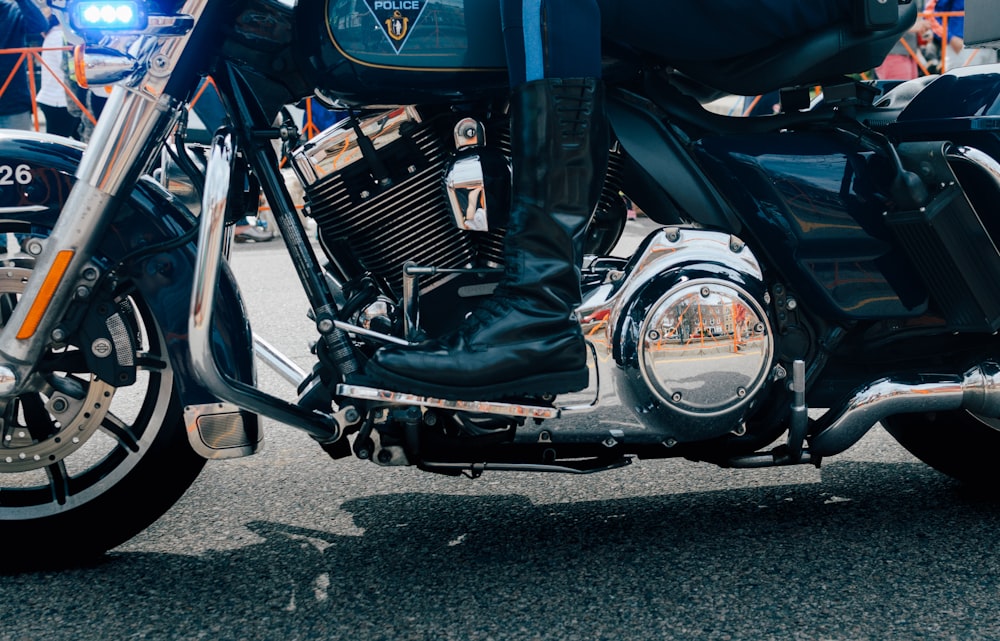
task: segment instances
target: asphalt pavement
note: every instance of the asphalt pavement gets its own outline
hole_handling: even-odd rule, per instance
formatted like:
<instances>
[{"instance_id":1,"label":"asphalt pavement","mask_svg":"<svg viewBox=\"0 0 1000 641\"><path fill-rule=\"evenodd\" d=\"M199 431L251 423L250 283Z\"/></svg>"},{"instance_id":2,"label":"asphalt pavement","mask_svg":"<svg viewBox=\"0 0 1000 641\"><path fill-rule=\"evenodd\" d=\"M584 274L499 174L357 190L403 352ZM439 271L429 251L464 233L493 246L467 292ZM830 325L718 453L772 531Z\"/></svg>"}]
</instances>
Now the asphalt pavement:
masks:
<instances>
[{"instance_id":1,"label":"asphalt pavement","mask_svg":"<svg viewBox=\"0 0 1000 641\"><path fill-rule=\"evenodd\" d=\"M833 640L1000 639L1000 567L994 551L1000 519L997 500L969 492L914 460L878 428L847 453L814 467L735 471L684 461L640 461L625 469L587 476L492 473L475 480L435 476L406 468L383 468L354 459L332 461L309 437L268 420L265 451L246 459L212 462L178 504L154 525L89 568L0 577L0 641L108 639L438 640L825 639ZM309 366L310 321L280 241L236 247L233 258L254 329L304 367ZM261 367L261 385L275 393L291 394L290 385ZM630 238L642 237L650 221L631 224ZM598 420L631 421L631 417L616 410ZM5 541L6 553L16 553L16 541Z\"/></svg>"}]
</instances>

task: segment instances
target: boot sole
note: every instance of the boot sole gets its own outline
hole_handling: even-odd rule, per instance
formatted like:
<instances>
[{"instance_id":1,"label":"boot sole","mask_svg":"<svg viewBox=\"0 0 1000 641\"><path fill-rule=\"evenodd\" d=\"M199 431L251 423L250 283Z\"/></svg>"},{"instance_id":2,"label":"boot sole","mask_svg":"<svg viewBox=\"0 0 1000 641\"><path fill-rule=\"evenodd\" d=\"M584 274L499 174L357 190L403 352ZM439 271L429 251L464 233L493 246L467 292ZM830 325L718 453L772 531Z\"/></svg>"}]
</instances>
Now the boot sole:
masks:
<instances>
[{"instance_id":1,"label":"boot sole","mask_svg":"<svg viewBox=\"0 0 1000 641\"><path fill-rule=\"evenodd\" d=\"M573 371L528 375L515 381L496 383L484 386L445 386L399 376L373 363L366 366L364 375L351 378L350 383L368 384L398 392L450 400L494 400L515 396L536 396L555 395L583 390L589 386L589 368Z\"/></svg>"}]
</instances>

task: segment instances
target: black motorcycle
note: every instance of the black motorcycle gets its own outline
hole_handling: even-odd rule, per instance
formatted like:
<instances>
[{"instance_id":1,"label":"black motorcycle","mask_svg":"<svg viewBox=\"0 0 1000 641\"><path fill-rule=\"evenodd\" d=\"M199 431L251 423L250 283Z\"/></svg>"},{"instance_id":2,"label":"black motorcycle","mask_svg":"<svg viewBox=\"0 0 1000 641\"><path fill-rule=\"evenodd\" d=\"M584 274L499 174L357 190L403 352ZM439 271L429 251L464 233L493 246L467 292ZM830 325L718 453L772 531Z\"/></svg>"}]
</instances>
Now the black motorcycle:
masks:
<instances>
[{"instance_id":1,"label":"black motorcycle","mask_svg":"<svg viewBox=\"0 0 1000 641\"><path fill-rule=\"evenodd\" d=\"M0 131L0 229L6 240L0 283L0 536L15 544L0 566L71 561L117 546L162 515L193 481L206 460L251 455L261 446L261 415L306 431L331 455L472 478L492 470L588 473L625 466L635 458L684 457L731 468L813 464L848 449L879 421L914 455L957 479L992 485L994 451L1000 451L1000 220L988 213L1000 199L1000 66L966 69L900 84L889 91L847 75L874 67L916 17L916 7L902 4L885 25L841 24L774 45L751 59L670 61L613 40L604 49L612 142L602 198L588 229L580 318L593 349L591 387L585 395L459 401L406 394L356 376L382 344L406 344L447 332L497 286L503 264L504 221L510 198L508 95L497 6L492 2L303 0L294 8L269 0L160 0L156 2L52 0L82 44L74 51L77 78L94 86L116 85L87 148L47 135ZM310 305L316 332L314 368L305 372L252 333L227 258L233 222L256 211L263 190ZM226 112L201 170L187 152L179 116L206 74L213 78ZM774 116L741 118L711 114L701 102L722 92L752 96L781 88L781 108ZM306 141L283 108L311 95L349 117ZM198 217L150 177L167 149L203 196ZM627 223L623 193L659 225L628 257L609 256ZM255 388L254 354L297 385L297 398L281 399ZM314 251L279 169L282 161L296 172L323 254ZM610 428L586 417L596 403L626 407L637 422Z\"/></svg>"}]
</instances>

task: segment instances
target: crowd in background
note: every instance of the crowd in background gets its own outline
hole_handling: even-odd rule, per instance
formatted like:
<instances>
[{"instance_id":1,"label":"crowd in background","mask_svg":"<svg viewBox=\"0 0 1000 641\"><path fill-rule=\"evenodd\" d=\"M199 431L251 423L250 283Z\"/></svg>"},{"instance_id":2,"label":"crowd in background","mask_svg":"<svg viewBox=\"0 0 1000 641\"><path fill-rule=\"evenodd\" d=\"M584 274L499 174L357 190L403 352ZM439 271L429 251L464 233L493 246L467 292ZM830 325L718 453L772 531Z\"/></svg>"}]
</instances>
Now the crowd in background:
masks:
<instances>
[{"instance_id":1,"label":"crowd in background","mask_svg":"<svg viewBox=\"0 0 1000 641\"><path fill-rule=\"evenodd\" d=\"M42 46L41 81L36 100L43 115L46 131L85 141L88 137L95 117L100 114L107 94L81 89L75 81L68 53L57 49L65 45L62 28L55 15L32 0L0 0L0 50L22 48L26 46ZM963 66L997 62L997 50L965 47L963 16L944 19L919 19L892 50L881 65L873 70L874 77L885 80L905 80ZM28 66L17 54L0 55L0 128L33 129L31 97L27 73ZM965 0L917 0L920 9L926 12L965 12ZM316 108L315 119L322 119L327 112ZM316 129L323 130L328 123L311 122Z\"/></svg>"},{"instance_id":2,"label":"crowd in background","mask_svg":"<svg viewBox=\"0 0 1000 641\"><path fill-rule=\"evenodd\" d=\"M886 80L909 80L924 74L934 74L946 69L997 62L997 51L993 49L969 47L965 46L965 18L961 16L948 16L947 18L929 19L921 17L894 47L881 65L874 70L876 78ZM965 0L927 0L917 2L924 13L965 12Z\"/></svg>"},{"instance_id":3,"label":"crowd in background","mask_svg":"<svg viewBox=\"0 0 1000 641\"><path fill-rule=\"evenodd\" d=\"M0 50L21 49L27 47L42 47L39 83L35 85L36 91L35 101L44 118L45 131L79 140L86 140L106 100L103 90L89 91L80 87L75 79L69 53L63 49L66 44L63 30L56 15L47 7L30 0L0 0ZM28 75L29 67L22 56L15 54L5 54L0 56L0 128L33 129L32 99Z\"/></svg>"}]
</instances>

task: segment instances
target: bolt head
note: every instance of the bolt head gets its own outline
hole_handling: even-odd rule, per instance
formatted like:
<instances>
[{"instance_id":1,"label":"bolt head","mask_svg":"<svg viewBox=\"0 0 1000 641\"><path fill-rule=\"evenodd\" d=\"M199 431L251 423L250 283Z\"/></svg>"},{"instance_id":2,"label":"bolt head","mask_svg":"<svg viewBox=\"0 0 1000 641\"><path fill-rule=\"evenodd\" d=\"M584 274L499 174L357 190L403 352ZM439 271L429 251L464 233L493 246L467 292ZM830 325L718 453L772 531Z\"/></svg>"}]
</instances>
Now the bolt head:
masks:
<instances>
[{"instance_id":1,"label":"bolt head","mask_svg":"<svg viewBox=\"0 0 1000 641\"><path fill-rule=\"evenodd\" d=\"M16 376L12 370L4 366L0 366L0 396L10 395L16 387Z\"/></svg>"}]
</instances>

